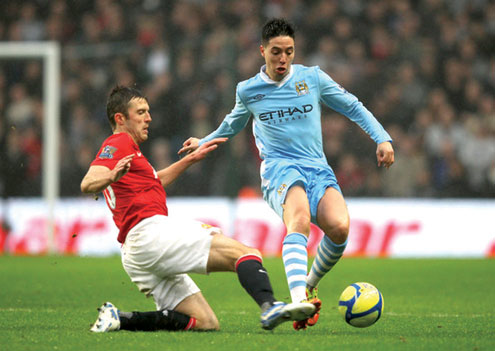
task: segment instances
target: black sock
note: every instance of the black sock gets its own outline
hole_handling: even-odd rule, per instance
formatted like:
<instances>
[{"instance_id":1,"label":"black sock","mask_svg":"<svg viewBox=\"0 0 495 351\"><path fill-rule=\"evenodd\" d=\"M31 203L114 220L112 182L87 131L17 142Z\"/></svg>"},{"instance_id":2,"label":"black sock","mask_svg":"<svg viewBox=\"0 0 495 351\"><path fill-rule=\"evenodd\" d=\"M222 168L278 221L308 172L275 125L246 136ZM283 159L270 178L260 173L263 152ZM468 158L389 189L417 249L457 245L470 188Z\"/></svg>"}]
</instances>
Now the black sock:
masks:
<instances>
[{"instance_id":1,"label":"black sock","mask_svg":"<svg viewBox=\"0 0 495 351\"><path fill-rule=\"evenodd\" d=\"M168 330L170 331L188 330L194 327L196 322L195 318L186 315L172 310L160 310L162 311L142 312L119 312L120 321L121 323L120 328L121 330L142 331Z\"/></svg>"},{"instance_id":2,"label":"black sock","mask_svg":"<svg viewBox=\"0 0 495 351\"><path fill-rule=\"evenodd\" d=\"M240 282L243 287L249 294L256 301L260 307L267 302L271 304L276 301L273 295L273 291L266 271L262 264L261 258L255 255L247 255L240 258L239 259L236 264L236 270Z\"/></svg>"}]
</instances>

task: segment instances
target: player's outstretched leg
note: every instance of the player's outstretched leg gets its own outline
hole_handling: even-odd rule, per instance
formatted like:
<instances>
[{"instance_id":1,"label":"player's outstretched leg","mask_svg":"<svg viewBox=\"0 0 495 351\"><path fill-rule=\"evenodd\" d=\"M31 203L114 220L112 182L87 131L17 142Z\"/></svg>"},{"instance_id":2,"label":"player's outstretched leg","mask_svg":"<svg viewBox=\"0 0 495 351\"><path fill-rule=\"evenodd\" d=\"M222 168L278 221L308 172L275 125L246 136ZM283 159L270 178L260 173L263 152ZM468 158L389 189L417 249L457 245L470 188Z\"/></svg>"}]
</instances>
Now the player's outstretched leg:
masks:
<instances>
[{"instance_id":1,"label":"player's outstretched leg","mask_svg":"<svg viewBox=\"0 0 495 351\"><path fill-rule=\"evenodd\" d=\"M247 254L238 259L235 266L240 283L258 304L262 311L260 320L263 329L271 330L283 322L306 319L314 314L315 310L314 306L308 303L303 303L287 304L283 302L276 301L273 295L273 291L265 268L263 267L261 257L253 254Z\"/></svg>"},{"instance_id":2,"label":"player's outstretched leg","mask_svg":"<svg viewBox=\"0 0 495 351\"><path fill-rule=\"evenodd\" d=\"M315 314L316 310L315 306L313 304L305 302L287 304L283 302L277 301L270 305L268 305L262 310L261 319L262 328L266 330L272 330L280 324L289 321L300 321L305 320L311 317Z\"/></svg>"},{"instance_id":3,"label":"player's outstretched leg","mask_svg":"<svg viewBox=\"0 0 495 351\"><path fill-rule=\"evenodd\" d=\"M189 330L193 329L196 323L196 319L176 311L169 310L165 310L145 312L125 312L119 311L111 302L106 302L98 309L99 313L98 318L90 330L93 332L108 332L121 330L138 331L146 331L167 330L172 331Z\"/></svg>"}]
</instances>

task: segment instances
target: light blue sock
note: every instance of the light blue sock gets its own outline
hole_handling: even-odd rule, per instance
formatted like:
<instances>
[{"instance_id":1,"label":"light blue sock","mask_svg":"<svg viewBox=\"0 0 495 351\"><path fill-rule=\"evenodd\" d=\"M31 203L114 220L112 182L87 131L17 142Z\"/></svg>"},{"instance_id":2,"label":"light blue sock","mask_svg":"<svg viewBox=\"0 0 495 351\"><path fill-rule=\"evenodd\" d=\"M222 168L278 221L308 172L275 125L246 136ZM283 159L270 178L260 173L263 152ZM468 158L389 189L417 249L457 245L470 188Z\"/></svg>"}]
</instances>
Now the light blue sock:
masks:
<instances>
[{"instance_id":1,"label":"light blue sock","mask_svg":"<svg viewBox=\"0 0 495 351\"><path fill-rule=\"evenodd\" d=\"M314 260L309 274L307 280L307 284L309 288L316 287L325 274L329 272L338 261L341 257L345 249L347 244L347 239L344 243L336 245L329 237L325 235L319 244L317 251L317 254Z\"/></svg>"},{"instance_id":2,"label":"light blue sock","mask_svg":"<svg viewBox=\"0 0 495 351\"><path fill-rule=\"evenodd\" d=\"M286 274L292 301L293 302L299 302L306 299L307 262L308 258L307 251L307 244L308 238L304 235L300 233L289 233L285 238L283 242L282 255Z\"/></svg>"}]
</instances>

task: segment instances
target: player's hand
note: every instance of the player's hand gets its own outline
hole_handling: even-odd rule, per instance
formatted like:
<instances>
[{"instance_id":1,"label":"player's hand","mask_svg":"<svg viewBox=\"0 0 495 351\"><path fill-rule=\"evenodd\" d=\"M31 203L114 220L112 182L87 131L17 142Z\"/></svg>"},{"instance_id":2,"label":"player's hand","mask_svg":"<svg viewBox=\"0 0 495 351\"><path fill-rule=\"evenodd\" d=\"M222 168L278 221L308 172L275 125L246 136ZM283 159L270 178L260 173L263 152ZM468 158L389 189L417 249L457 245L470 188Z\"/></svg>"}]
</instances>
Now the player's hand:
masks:
<instances>
[{"instance_id":1,"label":"player's hand","mask_svg":"<svg viewBox=\"0 0 495 351\"><path fill-rule=\"evenodd\" d=\"M115 182L122 178L129 170L130 169L132 160L134 156L134 154L130 154L120 159L114 168L111 172L112 172L111 179L112 177L112 182Z\"/></svg>"},{"instance_id":2,"label":"player's hand","mask_svg":"<svg viewBox=\"0 0 495 351\"><path fill-rule=\"evenodd\" d=\"M183 153L189 153L195 150L199 147L199 139L194 137L190 137L190 138L186 140L183 144L183 146L178 152L179 155Z\"/></svg>"},{"instance_id":3,"label":"player's hand","mask_svg":"<svg viewBox=\"0 0 495 351\"><path fill-rule=\"evenodd\" d=\"M217 148L220 144L224 143L229 139L227 138L216 138L204 143L200 146L193 152L189 154L193 161L195 162L199 161L203 159L211 152Z\"/></svg>"},{"instance_id":4,"label":"player's hand","mask_svg":"<svg viewBox=\"0 0 495 351\"><path fill-rule=\"evenodd\" d=\"M382 166L386 167L388 169L394 162L394 151L391 143L389 142L383 142L379 144L378 144L376 152L378 164L379 167Z\"/></svg>"}]
</instances>

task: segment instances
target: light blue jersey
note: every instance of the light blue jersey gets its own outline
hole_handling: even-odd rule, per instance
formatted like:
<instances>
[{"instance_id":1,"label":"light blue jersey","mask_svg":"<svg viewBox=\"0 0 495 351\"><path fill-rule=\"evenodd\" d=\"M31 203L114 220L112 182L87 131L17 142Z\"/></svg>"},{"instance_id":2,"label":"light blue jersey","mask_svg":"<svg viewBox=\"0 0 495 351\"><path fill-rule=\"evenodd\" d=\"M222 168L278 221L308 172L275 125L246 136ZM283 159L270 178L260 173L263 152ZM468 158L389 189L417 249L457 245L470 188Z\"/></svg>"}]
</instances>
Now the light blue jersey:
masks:
<instances>
[{"instance_id":1,"label":"light blue jersey","mask_svg":"<svg viewBox=\"0 0 495 351\"><path fill-rule=\"evenodd\" d=\"M321 123L321 103L344 115L356 123L377 143L391 141L390 136L376 119L355 96L346 91L318 67L309 67L293 64L289 73L281 82L272 81L265 72L265 65L261 68L260 73L248 80L239 83L236 92L236 103L231 113L227 115L219 127L213 132L201 140L200 144L218 137L232 137L245 127L251 116L253 116L253 131L260 156L264 161L261 168L262 188L265 198L276 212L281 216L281 205L285 200L285 194L289 187L298 182L305 186L311 207L316 206L326 187L331 186L339 189L332 170L328 165L323 150ZM310 183L319 184L319 179L309 180L311 174L319 174L321 170L325 171L323 177L331 177L321 191L315 191L314 202L310 196ZM291 168L301 168L289 172L283 164ZM312 216L316 215L316 208L311 208ZM271 193L276 191L277 195Z\"/></svg>"}]
</instances>

